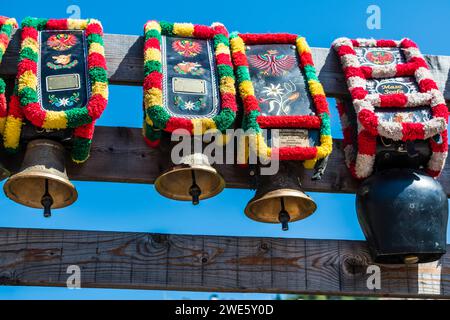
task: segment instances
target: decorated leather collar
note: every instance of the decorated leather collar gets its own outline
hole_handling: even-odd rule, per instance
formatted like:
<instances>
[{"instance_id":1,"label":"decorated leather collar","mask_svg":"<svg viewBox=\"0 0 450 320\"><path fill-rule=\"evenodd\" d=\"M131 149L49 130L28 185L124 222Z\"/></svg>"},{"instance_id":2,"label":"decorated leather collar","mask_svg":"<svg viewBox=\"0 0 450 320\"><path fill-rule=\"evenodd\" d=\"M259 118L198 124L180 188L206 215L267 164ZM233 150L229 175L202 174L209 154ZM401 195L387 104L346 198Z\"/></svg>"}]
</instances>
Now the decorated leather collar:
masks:
<instances>
[{"instance_id":1,"label":"decorated leather collar","mask_svg":"<svg viewBox=\"0 0 450 320\"><path fill-rule=\"evenodd\" d=\"M447 132L448 110L443 96L432 77L425 60L414 42L406 38L400 41L388 40L360 39L353 40L346 38L341 38L334 41L333 46L339 56L350 93L359 128L351 128L348 108L343 101L338 101L338 107L341 117L341 121L344 133L344 145L347 165L355 177L360 179L368 177L373 171L376 152L376 138L381 137L399 141L428 140L432 151L431 157L427 165L427 173L434 177L438 176L443 168L447 154L448 143ZM413 111L425 106L429 106L432 114L419 117L413 121L410 116ZM405 111L396 114L395 118L385 119L376 109L387 111L401 108ZM353 137L357 136L355 143Z\"/></svg>"},{"instance_id":2,"label":"decorated leather collar","mask_svg":"<svg viewBox=\"0 0 450 320\"><path fill-rule=\"evenodd\" d=\"M0 64L1 64L3 56L9 44L11 38L11 34L13 29L18 27L16 20L13 18L11 18L0 16ZM7 114L7 103L5 95L5 91L6 87L5 82L0 77L0 135L2 135L4 130Z\"/></svg>"},{"instance_id":3,"label":"decorated leather collar","mask_svg":"<svg viewBox=\"0 0 450 320\"><path fill-rule=\"evenodd\" d=\"M22 22L21 45L16 83L16 96L11 98L11 104L5 130L4 143L6 148L13 151L19 147L22 126L25 120L37 127L46 130L73 129L72 159L76 162L84 162L88 158L95 122L100 116L107 105L108 97L108 89L107 70L103 44L103 30L100 22L94 19L49 19L27 18ZM64 81L54 81L57 76L50 76L46 78L47 83L46 89L55 93L47 96L46 104L54 106L56 110L41 105L40 97L42 90L38 73L42 72L39 64L43 63L38 59L42 55L39 37L46 31L46 49L50 48L53 52L51 59L44 66L51 71L72 68L82 65L80 61L72 59L70 54L65 53L81 41L87 40L87 85L88 89L86 103L73 108L69 108L80 101L80 94L74 91L70 97L62 97L57 94L62 90L59 86L78 88L85 77L75 74L65 75Z\"/></svg>"},{"instance_id":4,"label":"decorated leather collar","mask_svg":"<svg viewBox=\"0 0 450 320\"><path fill-rule=\"evenodd\" d=\"M145 112L144 135L147 144L155 148L159 143L162 131L171 132L177 129L185 129L193 134L201 134L210 129L222 132L233 126L237 110L235 86L235 80L230 55L228 32L222 24L216 23L210 27L188 23L174 23L154 21L148 21L144 27L145 36L144 55L144 108ZM205 59L209 61L209 66L203 66L197 58L205 54ZM208 57L207 48L211 48L213 55ZM216 92L216 81L220 90ZM213 76L216 71L217 79ZM170 77L171 81L167 75L173 73ZM166 38L171 38L170 43Z\"/></svg>"},{"instance_id":5,"label":"decorated leather collar","mask_svg":"<svg viewBox=\"0 0 450 320\"><path fill-rule=\"evenodd\" d=\"M262 158L270 158L276 152L281 160L296 160L303 161L305 168L313 168L318 160L326 157L331 153L332 143L328 105L324 91L317 77L310 49L304 37L291 34L240 34L235 32L231 34L230 39L233 60L236 70L239 91L244 108L243 130L252 130L251 135L256 136L257 143L252 147ZM318 146L293 146L276 148L270 148L264 138L261 131L266 128L288 129L287 128L318 130L320 135ZM255 83L251 76L250 63L258 74L255 78L270 77L279 82L261 89L258 98L255 94ZM252 46L277 44L281 47L277 50L267 48L262 51L256 49L255 54L248 52ZM298 105L307 106L311 109L307 114L293 115L288 111L298 107ZM303 85L294 82L302 76L306 83L305 92L301 93L297 88ZM301 72L290 77L289 73L297 68ZM261 110L265 108L265 113ZM280 83L281 78L284 82Z\"/></svg>"}]
</instances>

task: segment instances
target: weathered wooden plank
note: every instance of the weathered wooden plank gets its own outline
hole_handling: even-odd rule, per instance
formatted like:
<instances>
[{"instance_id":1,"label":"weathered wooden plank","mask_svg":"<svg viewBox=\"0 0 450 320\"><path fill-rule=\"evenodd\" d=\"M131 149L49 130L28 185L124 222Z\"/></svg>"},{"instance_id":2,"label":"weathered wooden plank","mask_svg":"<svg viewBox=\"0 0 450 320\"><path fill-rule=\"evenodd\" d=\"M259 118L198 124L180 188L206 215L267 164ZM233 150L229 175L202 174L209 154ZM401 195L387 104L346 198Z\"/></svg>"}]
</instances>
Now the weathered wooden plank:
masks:
<instances>
[{"instance_id":1,"label":"weathered wooden plank","mask_svg":"<svg viewBox=\"0 0 450 320\"><path fill-rule=\"evenodd\" d=\"M0 228L0 285L65 286L68 278L67 268L73 264L81 268L81 287L211 291L324 294L337 295L355 295L450 298L450 282L448 278L450 268L448 264L450 253L443 257L439 263L416 266L394 265L380 265L381 289L367 289L367 267L372 264L365 243L356 241L311 240L299 239L199 236L83 231L76 231ZM421 288L428 286L439 290L424 290L419 288L418 282ZM439 277L431 278L427 275L439 272Z\"/></svg>"},{"instance_id":2,"label":"weathered wooden plank","mask_svg":"<svg viewBox=\"0 0 450 320\"><path fill-rule=\"evenodd\" d=\"M129 35L106 34L104 37L109 79L112 84L141 85L143 80L143 36ZM327 48L312 48L312 53L319 75L327 96L333 97L347 95L348 93L338 60L335 55L334 51ZM440 89L444 90L444 95L447 101L450 101L450 83L447 81L450 69L450 57L444 56L426 55L425 57L431 69L432 74L437 82ZM3 59L3 63L0 67L0 75L8 77L12 77L16 74L17 61L19 49L20 31L14 33L11 43Z\"/></svg>"},{"instance_id":3,"label":"weathered wooden plank","mask_svg":"<svg viewBox=\"0 0 450 320\"><path fill-rule=\"evenodd\" d=\"M141 135L141 130L137 128L111 127L105 127L99 126L96 130L92 146L90 159L83 165L76 165L68 159L67 168L70 178L74 180L90 181L138 183L153 183L163 169L160 165L161 154L159 150L151 149L145 144ZM311 181L312 171L299 169L299 174L303 186L306 191L338 193L355 193L358 183L352 178L344 164L343 155L341 148L342 140L334 140L333 152L330 157L327 169L321 181ZM215 166L225 179L227 188L236 188L247 189L252 188L250 176L247 169L240 166L219 164ZM13 172L18 172L23 156L23 151L14 156L7 156L0 151L0 161ZM450 165L448 162L439 180L448 195L450 195Z\"/></svg>"}]
</instances>

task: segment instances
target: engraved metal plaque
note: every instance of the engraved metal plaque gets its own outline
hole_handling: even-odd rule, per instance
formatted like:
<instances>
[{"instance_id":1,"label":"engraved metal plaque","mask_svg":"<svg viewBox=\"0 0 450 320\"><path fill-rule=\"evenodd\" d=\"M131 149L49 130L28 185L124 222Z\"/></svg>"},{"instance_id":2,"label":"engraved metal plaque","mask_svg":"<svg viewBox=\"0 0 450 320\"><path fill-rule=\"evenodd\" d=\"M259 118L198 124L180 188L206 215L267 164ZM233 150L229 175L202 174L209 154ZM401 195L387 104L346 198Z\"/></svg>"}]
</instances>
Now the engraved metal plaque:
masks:
<instances>
[{"instance_id":1,"label":"engraved metal plaque","mask_svg":"<svg viewBox=\"0 0 450 320\"><path fill-rule=\"evenodd\" d=\"M249 63L250 76L255 90L255 94L260 103L261 112L263 116L309 115L313 115L315 110L305 77L299 67L299 58L295 46L287 44L266 44L264 45L257 45L247 46L246 53Z\"/></svg>"},{"instance_id":2,"label":"engraved metal plaque","mask_svg":"<svg viewBox=\"0 0 450 320\"><path fill-rule=\"evenodd\" d=\"M173 78L173 89L174 93L178 93L191 94L191 93L204 95L208 92L207 91L206 81L202 79L182 78L180 78L176 77L178 78Z\"/></svg>"},{"instance_id":3,"label":"engraved metal plaque","mask_svg":"<svg viewBox=\"0 0 450 320\"><path fill-rule=\"evenodd\" d=\"M284 128L282 129L271 129L267 130L267 142L268 146L281 148L282 147L311 147L320 145L320 141L319 130L315 129L302 129ZM274 130L277 130L277 134L274 133Z\"/></svg>"},{"instance_id":4,"label":"engraved metal plaque","mask_svg":"<svg viewBox=\"0 0 450 320\"><path fill-rule=\"evenodd\" d=\"M80 87L80 78L78 74L69 74L67 75L62 75L48 76L46 79L46 85L47 91L71 90L72 90L81 88Z\"/></svg>"},{"instance_id":5,"label":"engraved metal plaque","mask_svg":"<svg viewBox=\"0 0 450 320\"><path fill-rule=\"evenodd\" d=\"M163 36L162 42L163 86L163 106L170 115L183 118L195 118L208 117L212 118L220 112L219 86L214 53L214 45L212 40Z\"/></svg>"},{"instance_id":6,"label":"engraved metal plaque","mask_svg":"<svg viewBox=\"0 0 450 320\"><path fill-rule=\"evenodd\" d=\"M39 45L38 82L38 92L41 105L45 110L54 111L64 111L84 107L88 102L90 91L90 85L87 70L87 55L88 45L86 39L85 32L81 30L65 30L61 31L53 30L44 30L39 32Z\"/></svg>"},{"instance_id":7,"label":"engraved metal plaque","mask_svg":"<svg viewBox=\"0 0 450 320\"><path fill-rule=\"evenodd\" d=\"M308 135L308 130L302 129L284 129L279 131L279 143L280 147L309 147L310 143Z\"/></svg>"}]
</instances>

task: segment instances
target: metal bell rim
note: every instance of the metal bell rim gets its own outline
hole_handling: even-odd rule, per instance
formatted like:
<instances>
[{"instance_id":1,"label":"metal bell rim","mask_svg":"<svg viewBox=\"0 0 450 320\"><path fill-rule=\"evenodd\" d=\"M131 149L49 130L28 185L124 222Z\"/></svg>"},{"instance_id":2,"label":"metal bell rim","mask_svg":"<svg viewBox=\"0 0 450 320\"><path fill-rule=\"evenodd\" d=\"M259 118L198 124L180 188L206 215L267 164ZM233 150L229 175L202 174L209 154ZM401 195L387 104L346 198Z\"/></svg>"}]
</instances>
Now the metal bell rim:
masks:
<instances>
[{"instance_id":1,"label":"metal bell rim","mask_svg":"<svg viewBox=\"0 0 450 320\"><path fill-rule=\"evenodd\" d=\"M225 181L220 173L216 169L211 166L203 165L195 165L181 164L173 167L167 170L157 177L154 183L156 189L158 193L167 198L180 201L192 201L192 196L188 195L184 196L171 193L165 191L161 186L162 180L175 171L189 171L193 170L206 172L210 174L215 177L218 181L217 188L210 192L206 194L202 192L199 198L201 200L208 199L213 197L222 192L225 187Z\"/></svg>"},{"instance_id":2,"label":"metal bell rim","mask_svg":"<svg viewBox=\"0 0 450 320\"><path fill-rule=\"evenodd\" d=\"M317 207L316 203L305 193L298 190L290 189L278 189L269 192L262 197L256 199L256 197L253 198L248 202L244 211L247 217L258 222L268 223L279 224L278 216L274 216L273 221L269 221L259 218L260 215L254 214L252 213L250 208L256 203L267 200L273 198L281 198L279 194L284 193L283 198L287 198L292 197L296 198L300 197L307 200L311 203L311 210L307 211L302 214L295 214L288 212L291 218L289 222L293 222L305 219L311 215L316 211Z\"/></svg>"},{"instance_id":3,"label":"metal bell rim","mask_svg":"<svg viewBox=\"0 0 450 320\"><path fill-rule=\"evenodd\" d=\"M44 177L36 173L32 173L20 172L10 177L3 186L4 192L8 198L12 200L17 203L22 204L29 207L39 209L43 208L42 204L38 206L32 204L32 202L27 202L21 201L11 192L9 186L17 180L23 178L28 178L47 179L50 181L54 181L62 184L68 187L68 189L72 191L71 196L68 200L63 203L59 205L56 204L52 205L52 209L58 209L70 206L72 204L77 201L78 197L78 193L76 189L72 183L68 181L61 177L56 176L50 176Z\"/></svg>"}]
</instances>

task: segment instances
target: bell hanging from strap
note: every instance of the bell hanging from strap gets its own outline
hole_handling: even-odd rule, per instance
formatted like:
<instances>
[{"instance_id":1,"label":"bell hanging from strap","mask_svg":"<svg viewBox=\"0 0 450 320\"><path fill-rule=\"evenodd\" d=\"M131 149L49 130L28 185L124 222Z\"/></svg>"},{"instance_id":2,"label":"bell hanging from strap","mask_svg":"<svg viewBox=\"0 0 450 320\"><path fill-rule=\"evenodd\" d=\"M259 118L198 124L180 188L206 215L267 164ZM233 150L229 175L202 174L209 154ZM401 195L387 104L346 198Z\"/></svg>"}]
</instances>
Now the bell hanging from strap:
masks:
<instances>
[{"instance_id":1,"label":"bell hanging from strap","mask_svg":"<svg viewBox=\"0 0 450 320\"><path fill-rule=\"evenodd\" d=\"M288 231L288 222L294 222L305 218L315 212L317 206L314 200L309 196L303 192L298 176L292 163L288 162L280 162L280 167L278 172L274 175L256 175L257 187L255 195L248 203L245 209L245 214L250 218L256 221L268 223L281 223L283 231Z\"/></svg>"},{"instance_id":2,"label":"bell hanging from strap","mask_svg":"<svg viewBox=\"0 0 450 320\"><path fill-rule=\"evenodd\" d=\"M371 249L375 262L393 264L405 263L410 264L431 262L439 259L446 251L446 236L448 213L448 203L447 196L442 187L436 180L417 169L396 168L379 171L363 181L357 192L356 201L356 207L359 221Z\"/></svg>"},{"instance_id":3,"label":"bell hanging from strap","mask_svg":"<svg viewBox=\"0 0 450 320\"><path fill-rule=\"evenodd\" d=\"M24 159L20 171L9 178L4 186L4 193L12 200L23 205L34 208L43 208L45 217L51 217L51 209L56 209L66 207L70 205L76 201L78 195L74 186L70 181L66 173L65 162L65 148L58 142L47 139L37 139L28 143Z\"/></svg>"},{"instance_id":4,"label":"bell hanging from strap","mask_svg":"<svg viewBox=\"0 0 450 320\"><path fill-rule=\"evenodd\" d=\"M207 156L199 152L193 152L184 156L178 164L174 164L172 160L165 157L163 162L169 164L168 168L155 180L155 189L162 195L171 199L183 201L192 201L192 204L197 205L201 200L210 198L220 193L225 188L225 182L223 178L216 169L211 166ZM170 150L167 150L166 157L170 154ZM198 137L193 137L192 140L198 139Z\"/></svg>"}]
</instances>

